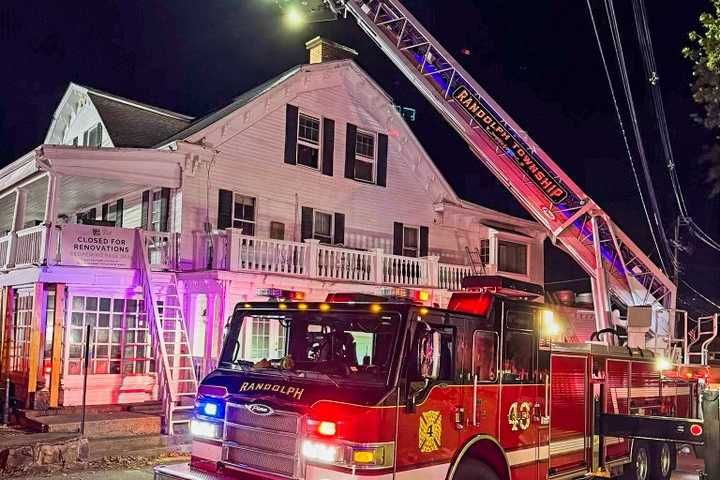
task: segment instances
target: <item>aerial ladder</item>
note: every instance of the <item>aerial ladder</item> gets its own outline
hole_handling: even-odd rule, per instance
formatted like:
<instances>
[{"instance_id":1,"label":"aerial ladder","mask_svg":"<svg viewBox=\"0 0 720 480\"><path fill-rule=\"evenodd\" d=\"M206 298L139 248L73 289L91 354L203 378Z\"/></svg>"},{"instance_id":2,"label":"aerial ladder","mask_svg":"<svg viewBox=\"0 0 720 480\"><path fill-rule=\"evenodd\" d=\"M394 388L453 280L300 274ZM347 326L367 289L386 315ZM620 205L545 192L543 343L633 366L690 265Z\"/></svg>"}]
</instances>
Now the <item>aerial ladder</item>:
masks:
<instances>
[{"instance_id":1,"label":"aerial ladder","mask_svg":"<svg viewBox=\"0 0 720 480\"><path fill-rule=\"evenodd\" d=\"M538 222L545 227L552 242L572 257L590 277L592 288L597 331L612 328L611 312L613 303L622 308L633 306L650 306L655 310L667 313L657 317L666 319L666 325L654 327L669 333L674 327L673 323L676 299L676 286L580 187L563 171L464 69L398 0L315 0L302 3L316 15L322 10L329 11L332 16L352 17L467 143L473 153L500 181Z\"/></svg>"}]
</instances>

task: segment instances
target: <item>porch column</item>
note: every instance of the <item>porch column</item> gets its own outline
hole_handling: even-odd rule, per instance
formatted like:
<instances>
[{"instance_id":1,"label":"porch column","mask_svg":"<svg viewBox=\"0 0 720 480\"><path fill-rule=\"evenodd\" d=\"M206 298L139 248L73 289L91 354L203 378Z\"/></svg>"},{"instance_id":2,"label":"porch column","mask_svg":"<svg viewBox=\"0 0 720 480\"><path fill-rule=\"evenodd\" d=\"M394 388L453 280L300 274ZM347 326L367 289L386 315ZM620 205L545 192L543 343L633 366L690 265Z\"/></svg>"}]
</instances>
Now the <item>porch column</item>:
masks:
<instances>
[{"instance_id":1,"label":"porch column","mask_svg":"<svg viewBox=\"0 0 720 480\"><path fill-rule=\"evenodd\" d=\"M34 288L29 349L28 362L28 376L26 404L26 408L34 408L34 399L37 388L39 373L42 367L41 357L43 353L43 334L42 327L45 307L46 307L44 283L35 283Z\"/></svg>"},{"instance_id":2,"label":"porch column","mask_svg":"<svg viewBox=\"0 0 720 480\"><path fill-rule=\"evenodd\" d=\"M13 221L10 233L7 261L6 267L14 267L15 263L15 257L17 246L17 232L23 228L24 220L24 215L27 197L27 192L19 188L16 192Z\"/></svg>"},{"instance_id":3,"label":"porch column","mask_svg":"<svg viewBox=\"0 0 720 480\"><path fill-rule=\"evenodd\" d=\"M43 224L46 228L44 242L44 246L42 250L42 259L48 264L52 264L56 263L56 259L57 250L55 241L56 235L53 227L56 217L57 189L58 175L49 172L47 179L47 188Z\"/></svg>"},{"instance_id":4,"label":"porch column","mask_svg":"<svg viewBox=\"0 0 720 480\"><path fill-rule=\"evenodd\" d=\"M209 365L213 357L214 343L214 338L217 326L214 324L215 310L215 296L214 292L207 292L206 297L206 313L205 336L205 346L203 366L207 373L207 365Z\"/></svg>"},{"instance_id":5,"label":"porch column","mask_svg":"<svg viewBox=\"0 0 720 480\"><path fill-rule=\"evenodd\" d=\"M62 343L64 327L65 310L65 284L56 284L55 289L55 299L53 325L52 352L49 393L49 407L58 407L59 403L59 397L62 357Z\"/></svg>"}]
</instances>

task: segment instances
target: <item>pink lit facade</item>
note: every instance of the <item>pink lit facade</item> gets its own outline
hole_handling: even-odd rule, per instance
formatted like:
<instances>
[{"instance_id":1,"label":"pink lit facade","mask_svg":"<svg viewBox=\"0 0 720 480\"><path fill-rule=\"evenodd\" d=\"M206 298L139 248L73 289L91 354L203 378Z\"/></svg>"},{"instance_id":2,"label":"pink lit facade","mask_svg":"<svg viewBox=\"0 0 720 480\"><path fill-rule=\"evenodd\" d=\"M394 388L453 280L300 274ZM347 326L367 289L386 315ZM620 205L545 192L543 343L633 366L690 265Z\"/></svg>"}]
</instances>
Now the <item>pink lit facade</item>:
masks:
<instances>
[{"instance_id":1,"label":"pink lit facade","mask_svg":"<svg viewBox=\"0 0 720 480\"><path fill-rule=\"evenodd\" d=\"M172 396L183 390L182 355L192 357L193 379L212 369L221 347L223 327L236 302L260 300L259 289L277 288L304 292L308 301L322 300L329 292L361 292L379 294L389 287L428 291L430 303L444 307L463 277L472 272L465 247L481 254L487 271L542 284L544 231L536 224L458 199L384 92L350 59L296 67L248 92L209 116L196 119L72 84L57 109L45 143L0 171L0 285L3 289L2 372L15 383L15 399L32 407L79 405L81 398L84 326L92 325L88 402L92 404L134 403ZM263 325L251 325L246 333L246 348L271 351L278 334ZM177 304L176 327L169 340L162 321Z\"/></svg>"}]
</instances>

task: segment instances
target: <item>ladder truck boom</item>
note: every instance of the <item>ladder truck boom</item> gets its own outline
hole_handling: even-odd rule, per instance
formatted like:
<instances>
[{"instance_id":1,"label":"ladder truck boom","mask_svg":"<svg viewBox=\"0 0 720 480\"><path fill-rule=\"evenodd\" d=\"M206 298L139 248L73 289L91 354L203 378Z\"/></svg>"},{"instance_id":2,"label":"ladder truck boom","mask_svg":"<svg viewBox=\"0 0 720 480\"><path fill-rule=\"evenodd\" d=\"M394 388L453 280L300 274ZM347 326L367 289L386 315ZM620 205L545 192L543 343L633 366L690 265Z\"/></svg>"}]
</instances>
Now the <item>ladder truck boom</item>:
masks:
<instances>
[{"instance_id":1,"label":"ladder truck boom","mask_svg":"<svg viewBox=\"0 0 720 480\"><path fill-rule=\"evenodd\" d=\"M337 14L350 14L388 57L465 140L472 151L537 221L547 229L551 241L569 254L591 277L597 330L610 326L611 298L625 306L650 305L657 309L673 310L675 306L676 286L610 218L528 135L486 92L398 0L326 0L327 5Z\"/></svg>"}]
</instances>

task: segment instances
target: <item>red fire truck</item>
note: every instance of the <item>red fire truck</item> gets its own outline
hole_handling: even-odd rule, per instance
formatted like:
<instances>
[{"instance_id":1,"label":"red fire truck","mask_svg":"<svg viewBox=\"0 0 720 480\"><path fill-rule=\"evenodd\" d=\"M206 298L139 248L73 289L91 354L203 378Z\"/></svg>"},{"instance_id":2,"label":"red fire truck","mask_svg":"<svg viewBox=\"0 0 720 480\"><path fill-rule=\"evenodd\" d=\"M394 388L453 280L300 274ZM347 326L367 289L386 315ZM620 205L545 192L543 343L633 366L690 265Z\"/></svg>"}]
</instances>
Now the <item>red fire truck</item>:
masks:
<instances>
[{"instance_id":1,"label":"red fire truck","mask_svg":"<svg viewBox=\"0 0 720 480\"><path fill-rule=\"evenodd\" d=\"M197 397L193 433L192 459L189 465L162 467L156 470L156 479L286 478L299 479L509 479L583 478L591 474L619 475L638 480L667 480L675 467L676 441L693 444L702 442L702 421L675 419L668 434L666 424L649 433L628 424L640 416L697 418L697 390L707 374L705 368L659 370L659 357L651 351L597 343L569 344L551 342L559 332L553 313L541 304L481 289L454 294L447 310L363 295L334 295L328 303L269 302L238 305L228 326L218 369L203 380ZM245 334L250 323L278 332L277 358L256 358Z\"/></svg>"},{"instance_id":2,"label":"red fire truck","mask_svg":"<svg viewBox=\"0 0 720 480\"><path fill-rule=\"evenodd\" d=\"M296 3L320 19L323 15L351 17L462 137L481 162L500 180L561 248L585 270L591 279L597 331L617 332L612 320L613 305L626 313L639 306L670 314L647 330L629 332L628 346L613 346L616 342L565 344L552 342L558 326L551 311L527 298L541 294L536 286L505 287L501 278L491 287L479 280L468 290L454 294L446 310L379 298L336 295L325 303L258 303L238 305L229 324L218 369L203 380L198 392L192 429L194 436L191 464L156 468L156 479L209 479L240 478L321 480L361 478L396 479L565 479L623 475L632 480L667 480L675 466L676 444L703 444L703 423L698 420L698 392L709 371L701 366L670 367L664 357L674 345L661 337L674 329L676 288L670 280L504 111L398 0L275 0L277 4ZM245 331L251 321L276 334L272 358L256 358ZM453 16L469 22L475 13L452 9ZM644 348L646 335L655 339L653 349ZM683 354L691 355L686 340Z\"/></svg>"}]
</instances>

